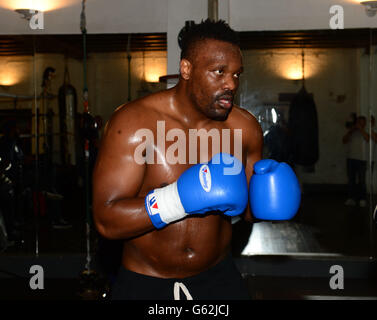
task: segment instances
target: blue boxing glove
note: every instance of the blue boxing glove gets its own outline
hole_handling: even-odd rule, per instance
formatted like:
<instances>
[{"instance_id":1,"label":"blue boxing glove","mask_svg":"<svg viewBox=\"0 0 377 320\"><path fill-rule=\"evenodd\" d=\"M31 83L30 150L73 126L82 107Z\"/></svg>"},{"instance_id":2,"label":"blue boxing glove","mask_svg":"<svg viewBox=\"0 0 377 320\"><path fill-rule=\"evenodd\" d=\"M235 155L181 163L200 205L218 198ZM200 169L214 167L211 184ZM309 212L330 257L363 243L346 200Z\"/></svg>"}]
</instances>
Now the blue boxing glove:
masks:
<instances>
[{"instance_id":1,"label":"blue boxing glove","mask_svg":"<svg viewBox=\"0 0 377 320\"><path fill-rule=\"evenodd\" d=\"M247 180L244 168L241 162L233 156L225 153L219 153L214 156L208 164L197 164L184 171L177 181L165 187L155 189L148 193L145 199L145 204L146 210L154 226L159 229L174 221L180 220L191 214L200 214L212 211L220 211L229 216L235 216L241 214L246 208L248 200L248 189Z\"/></svg>"},{"instance_id":2,"label":"blue boxing glove","mask_svg":"<svg viewBox=\"0 0 377 320\"><path fill-rule=\"evenodd\" d=\"M249 192L250 207L255 217L262 220L288 220L294 217L300 207L301 195L300 186L297 177L289 165L285 163L280 163L274 160L268 159L258 161L254 165L254 173L250 179Z\"/></svg>"}]
</instances>

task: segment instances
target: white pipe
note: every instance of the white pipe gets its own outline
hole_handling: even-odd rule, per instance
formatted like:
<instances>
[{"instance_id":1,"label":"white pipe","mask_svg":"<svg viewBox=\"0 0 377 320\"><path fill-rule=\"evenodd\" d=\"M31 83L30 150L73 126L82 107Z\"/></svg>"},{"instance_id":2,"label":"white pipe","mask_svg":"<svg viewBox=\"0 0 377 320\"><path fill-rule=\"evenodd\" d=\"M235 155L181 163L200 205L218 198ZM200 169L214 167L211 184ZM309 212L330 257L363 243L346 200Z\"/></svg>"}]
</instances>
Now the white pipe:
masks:
<instances>
[{"instance_id":1,"label":"white pipe","mask_svg":"<svg viewBox=\"0 0 377 320\"><path fill-rule=\"evenodd\" d=\"M22 95L12 94L4 93L0 93L0 97L3 97L17 99L35 99L35 97L38 99L42 98L42 95L34 96L35 95ZM55 98L58 96L53 94L49 94L43 98L45 98L49 99L54 98Z\"/></svg>"},{"instance_id":2,"label":"white pipe","mask_svg":"<svg viewBox=\"0 0 377 320\"><path fill-rule=\"evenodd\" d=\"M218 21L218 0L208 0L208 18L215 21Z\"/></svg>"},{"instance_id":3,"label":"white pipe","mask_svg":"<svg viewBox=\"0 0 377 320\"><path fill-rule=\"evenodd\" d=\"M34 96L20 95L4 93L0 93L0 97L7 97L17 99L34 99Z\"/></svg>"}]
</instances>

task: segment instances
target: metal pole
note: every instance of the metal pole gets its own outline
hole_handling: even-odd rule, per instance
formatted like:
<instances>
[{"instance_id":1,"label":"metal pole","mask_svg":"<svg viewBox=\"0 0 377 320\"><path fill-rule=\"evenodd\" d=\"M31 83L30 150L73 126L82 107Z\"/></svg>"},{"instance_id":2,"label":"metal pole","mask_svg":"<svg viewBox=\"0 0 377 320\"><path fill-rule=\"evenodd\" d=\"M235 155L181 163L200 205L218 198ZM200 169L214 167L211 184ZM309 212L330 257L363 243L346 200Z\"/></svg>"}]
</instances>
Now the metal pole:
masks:
<instances>
[{"instance_id":1,"label":"metal pole","mask_svg":"<svg viewBox=\"0 0 377 320\"><path fill-rule=\"evenodd\" d=\"M36 216L34 217L35 221L35 254L37 258L39 255L39 217L40 211L39 213L40 208L39 203L39 109L37 103L37 88L36 81L37 83L36 72L36 49L35 36L33 36L33 66L34 88L34 95L35 117L34 121L35 127L35 195L36 193L35 202L35 210Z\"/></svg>"},{"instance_id":2,"label":"metal pole","mask_svg":"<svg viewBox=\"0 0 377 320\"><path fill-rule=\"evenodd\" d=\"M89 171L89 142L86 136L85 139L84 149L85 185L85 198L86 220L86 263L85 268L90 274L91 270L91 255L90 236L91 232L90 223L90 208ZM84 113L89 113L88 97L87 78L87 67L86 36L87 32L86 27L85 4L86 0L82 0L82 8L80 26L83 38L83 73L84 87L83 91L84 107Z\"/></svg>"},{"instance_id":3,"label":"metal pole","mask_svg":"<svg viewBox=\"0 0 377 320\"><path fill-rule=\"evenodd\" d=\"M131 101L131 57L132 59L131 54L131 34L129 34L128 37L127 50L128 68L128 101Z\"/></svg>"},{"instance_id":4,"label":"metal pole","mask_svg":"<svg viewBox=\"0 0 377 320\"><path fill-rule=\"evenodd\" d=\"M218 0L208 0L208 18L214 21L218 21Z\"/></svg>"},{"instance_id":5,"label":"metal pole","mask_svg":"<svg viewBox=\"0 0 377 320\"><path fill-rule=\"evenodd\" d=\"M375 253L374 229L373 214L373 209L374 209L373 205L374 201L373 190L373 180L372 163L373 159L372 148L372 144L374 143L372 139L372 132L371 123L373 94L372 87L373 60L372 29L370 29L369 32L370 36L369 43L369 63L368 82L369 98L368 96L369 112L369 156L369 173L370 181L369 204L369 245L370 251L369 258L373 260Z\"/></svg>"}]
</instances>

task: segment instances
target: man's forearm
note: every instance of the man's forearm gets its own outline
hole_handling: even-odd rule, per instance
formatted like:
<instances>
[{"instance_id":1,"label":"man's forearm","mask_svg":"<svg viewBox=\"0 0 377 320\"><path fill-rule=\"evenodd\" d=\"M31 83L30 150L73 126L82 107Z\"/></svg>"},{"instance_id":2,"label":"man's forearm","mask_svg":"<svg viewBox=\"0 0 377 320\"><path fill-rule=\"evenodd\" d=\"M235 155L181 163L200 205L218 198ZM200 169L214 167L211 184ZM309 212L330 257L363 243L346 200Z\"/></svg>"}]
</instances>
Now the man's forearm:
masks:
<instances>
[{"instance_id":1,"label":"man's forearm","mask_svg":"<svg viewBox=\"0 0 377 320\"><path fill-rule=\"evenodd\" d=\"M126 239L138 236L155 229L145 209L144 201L144 197L142 198L135 198L115 200L102 204L97 204L94 208L94 219L97 229L102 236L109 239Z\"/></svg>"}]
</instances>

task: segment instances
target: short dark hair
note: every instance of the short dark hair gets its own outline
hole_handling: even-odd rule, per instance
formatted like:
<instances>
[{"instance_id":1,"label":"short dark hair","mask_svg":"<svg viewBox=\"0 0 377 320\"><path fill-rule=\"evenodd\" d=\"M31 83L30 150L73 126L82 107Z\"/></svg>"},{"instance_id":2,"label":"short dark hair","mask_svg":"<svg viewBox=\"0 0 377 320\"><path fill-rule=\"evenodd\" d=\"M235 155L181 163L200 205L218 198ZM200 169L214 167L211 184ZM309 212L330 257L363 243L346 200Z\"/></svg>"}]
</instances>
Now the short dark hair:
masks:
<instances>
[{"instance_id":1,"label":"short dark hair","mask_svg":"<svg viewBox=\"0 0 377 320\"><path fill-rule=\"evenodd\" d=\"M210 19L207 19L198 24L192 24L186 27L182 33L181 46L181 59L185 58L189 58L192 54L196 44L200 41L207 39L211 39L218 40L230 43L235 45L239 47L240 45L239 33L230 28L228 24L223 20L214 21Z\"/></svg>"}]
</instances>

